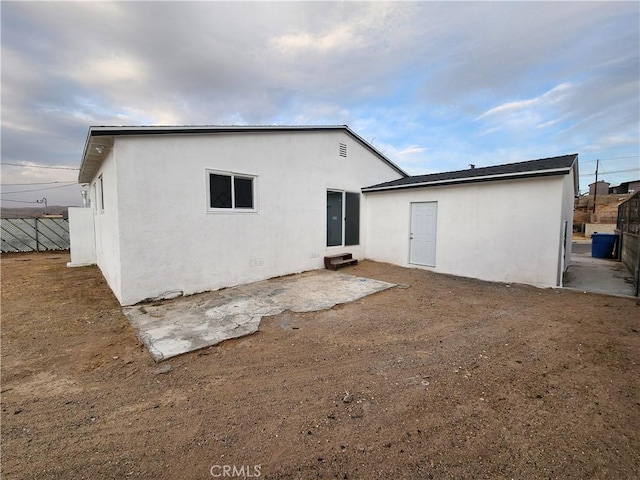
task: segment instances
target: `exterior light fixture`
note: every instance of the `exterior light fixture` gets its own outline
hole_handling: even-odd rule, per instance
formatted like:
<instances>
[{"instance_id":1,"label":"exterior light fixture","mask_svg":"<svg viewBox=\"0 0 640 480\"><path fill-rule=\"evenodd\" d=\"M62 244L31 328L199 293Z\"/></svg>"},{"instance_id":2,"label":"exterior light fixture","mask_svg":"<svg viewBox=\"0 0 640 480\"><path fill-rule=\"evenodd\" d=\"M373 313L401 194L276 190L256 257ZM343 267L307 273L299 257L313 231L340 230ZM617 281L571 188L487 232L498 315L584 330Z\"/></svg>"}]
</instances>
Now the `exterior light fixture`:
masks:
<instances>
[{"instance_id":1,"label":"exterior light fixture","mask_svg":"<svg viewBox=\"0 0 640 480\"><path fill-rule=\"evenodd\" d=\"M48 198L44 197L40 200L36 200L36 203L44 203L44 215L47 215L47 209L48 211L47 203L47 199Z\"/></svg>"}]
</instances>

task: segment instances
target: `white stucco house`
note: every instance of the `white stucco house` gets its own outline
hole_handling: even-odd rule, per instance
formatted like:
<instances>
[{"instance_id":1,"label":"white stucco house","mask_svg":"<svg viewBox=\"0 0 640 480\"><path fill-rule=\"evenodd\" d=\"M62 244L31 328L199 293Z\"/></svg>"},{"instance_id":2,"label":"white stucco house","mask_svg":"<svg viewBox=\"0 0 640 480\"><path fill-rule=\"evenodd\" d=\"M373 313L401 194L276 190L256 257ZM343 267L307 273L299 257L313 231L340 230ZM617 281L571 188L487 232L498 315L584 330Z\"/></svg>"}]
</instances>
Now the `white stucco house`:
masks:
<instances>
[{"instance_id":1,"label":"white stucco house","mask_svg":"<svg viewBox=\"0 0 640 480\"><path fill-rule=\"evenodd\" d=\"M407 266L422 266L438 272L493 281L523 283L538 286L562 286L563 275L570 262L574 196L579 194L578 173L578 154L480 168L410 177L362 188L367 205L365 235L368 240L366 254L369 259Z\"/></svg>"},{"instance_id":2,"label":"white stucco house","mask_svg":"<svg viewBox=\"0 0 640 480\"><path fill-rule=\"evenodd\" d=\"M91 127L88 132L78 180L89 187L91 208L70 208L71 265L97 264L121 305L130 305L144 300L206 291L324 267L324 256L347 252L360 259L369 259L481 279L547 286L559 286L570 257L573 198L578 188L577 154L455 172L411 177L346 126L211 126L203 127Z\"/></svg>"},{"instance_id":3,"label":"white stucco house","mask_svg":"<svg viewBox=\"0 0 640 480\"><path fill-rule=\"evenodd\" d=\"M121 305L129 305L151 298L206 291L324 267L323 256L348 250L357 258L364 258L366 250L364 231L366 200L361 193L361 187L406 177L406 173L346 126L284 127L90 127L85 145L78 181L90 187L91 209L71 209L70 218L72 242L71 266L96 262Z\"/></svg>"}]
</instances>

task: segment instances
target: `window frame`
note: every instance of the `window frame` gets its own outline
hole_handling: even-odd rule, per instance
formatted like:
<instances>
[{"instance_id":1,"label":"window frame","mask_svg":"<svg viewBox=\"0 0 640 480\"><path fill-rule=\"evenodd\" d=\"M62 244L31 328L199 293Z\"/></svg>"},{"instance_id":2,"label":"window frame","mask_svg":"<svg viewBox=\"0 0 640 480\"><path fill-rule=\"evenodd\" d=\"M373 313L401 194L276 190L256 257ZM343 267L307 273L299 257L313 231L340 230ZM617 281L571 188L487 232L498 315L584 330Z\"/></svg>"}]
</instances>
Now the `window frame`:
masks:
<instances>
[{"instance_id":1,"label":"window frame","mask_svg":"<svg viewBox=\"0 0 640 480\"><path fill-rule=\"evenodd\" d=\"M205 168L206 202L206 212L209 213L243 214L248 213L258 213L258 197L257 190L258 176L244 173L224 171L221 170ZM216 175L230 177L231 189L231 208L221 207L211 207L211 175ZM251 179L251 189L253 208L236 207L235 182L235 178L247 179Z\"/></svg>"},{"instance_id":2,"label":"window frame","mask_svg":"<svg viewBox=\"0 0 640 480\"><path fill-rule=\"evenodd\" d=\"M329 245L327 240L325 248L329 249L334 248L355 247L361 245L361 240L360 231L361 223L360 210L361 196L360 192L337 189L332 188L328 188L325 194L332 193L341 194L342 201L341 202L341 227L342 233L341 243L337 245ZM357 228L354 236L353 225L351 215L348 215L348 210L351 210L351 206L356 208L351 213L357 212L354 217L356 220L355 224ZM351 195L358 200L349 206L346 204L351 203L348 199ZM325 223L327 229L328 227L328 218L325 218ZM355 237L358 242L353 242L350 237Z\"/></svg>"},{"instance_id":3,"label":"window frame","mask_svg":"<svg viewBox=\"0 0 640 480\"><path fill-rule=\"evenodd\" d=\"M103 174L101 173L98 177L98 187L99 193L98 191L99 196L98 201L99 199L99 211L104 214L104 187Z\"/></svg>"}]
</instances>

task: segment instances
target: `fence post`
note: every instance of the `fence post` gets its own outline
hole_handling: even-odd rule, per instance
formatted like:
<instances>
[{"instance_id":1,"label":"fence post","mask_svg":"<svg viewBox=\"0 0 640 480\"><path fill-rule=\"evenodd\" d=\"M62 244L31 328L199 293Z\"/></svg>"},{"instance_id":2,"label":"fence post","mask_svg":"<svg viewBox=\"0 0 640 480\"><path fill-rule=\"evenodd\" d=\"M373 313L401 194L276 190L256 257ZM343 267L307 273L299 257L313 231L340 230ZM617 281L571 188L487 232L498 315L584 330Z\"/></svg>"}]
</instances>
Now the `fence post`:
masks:
<instances>
[{"instance_id":1,"label":"fence post","mask_svg":"<svg viewBox=\"0 0 640 480\"><path fill-rule=\"evenodd\" d=\"M39 218L35 217L35 232L36 248L36 252L40 252L39 245L38 224L38 219Z\"/></svg>"}]
</instances>

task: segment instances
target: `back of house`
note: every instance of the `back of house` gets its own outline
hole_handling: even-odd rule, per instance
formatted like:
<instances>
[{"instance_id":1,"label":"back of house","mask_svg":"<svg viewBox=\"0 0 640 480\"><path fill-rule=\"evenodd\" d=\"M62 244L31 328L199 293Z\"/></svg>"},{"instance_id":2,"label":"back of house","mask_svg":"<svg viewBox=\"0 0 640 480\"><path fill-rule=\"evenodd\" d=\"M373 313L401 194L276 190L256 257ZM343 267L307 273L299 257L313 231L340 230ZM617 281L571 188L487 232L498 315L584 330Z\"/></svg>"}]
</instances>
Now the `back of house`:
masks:
<instances>
[{"instance_id":1,"label":"back of house","mask_svg":"<svg viewBox=\"0 0 640 480\"><path fill-rule=\"evenodd\" d=\"M92 214L83 216L93 223L95 260L121 304L130 305L146 299L201 292L323 267L323 256L348 251L361 259L366 253L365 220L366 200L360 193L361 187L406 177L405 173L346 126L318 127L90 127L78 181L89 184Z\"/></svg>"}]
</instances>

